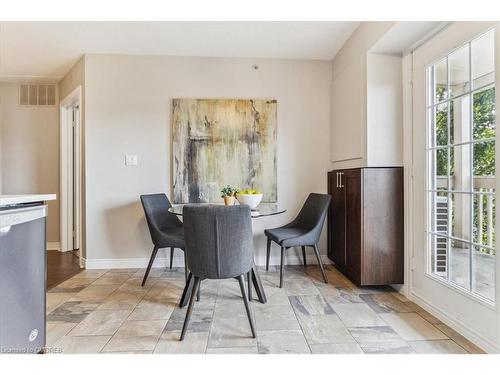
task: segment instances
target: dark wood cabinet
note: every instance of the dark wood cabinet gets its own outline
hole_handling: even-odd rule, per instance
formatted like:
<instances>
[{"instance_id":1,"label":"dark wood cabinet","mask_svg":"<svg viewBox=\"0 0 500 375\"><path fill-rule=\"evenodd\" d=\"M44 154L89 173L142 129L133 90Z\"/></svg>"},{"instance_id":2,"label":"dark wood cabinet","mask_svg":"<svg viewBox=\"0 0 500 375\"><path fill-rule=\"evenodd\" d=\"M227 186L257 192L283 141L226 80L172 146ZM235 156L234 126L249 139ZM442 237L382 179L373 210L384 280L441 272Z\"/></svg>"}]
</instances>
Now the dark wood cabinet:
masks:
<instances>
[{"instance_id":1,"label":"dark wood cabinet","mask_svg":"<svg viewBox=\"0 0 500 375\"><path fill-rule=\"evenodd\" d=\"M403 283L404 256L403 195L403 170L399 167L392 168L364 168L335 170L328 173L328 191L332 196L328 220L328 256L335 264L339 270L349 277L352 281L361 286L395 284Z\"/></svg>"}]
</instances>

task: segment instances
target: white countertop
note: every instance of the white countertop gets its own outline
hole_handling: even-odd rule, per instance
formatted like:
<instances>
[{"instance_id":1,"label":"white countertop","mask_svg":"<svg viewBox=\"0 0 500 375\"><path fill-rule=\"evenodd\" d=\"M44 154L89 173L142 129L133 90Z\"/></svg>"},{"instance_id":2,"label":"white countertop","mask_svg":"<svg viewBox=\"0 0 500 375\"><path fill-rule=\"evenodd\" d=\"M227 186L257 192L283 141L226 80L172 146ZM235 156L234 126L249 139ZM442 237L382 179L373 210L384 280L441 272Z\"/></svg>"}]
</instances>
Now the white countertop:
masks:
<instances>
[{"instance_id":1,"label":"white countertop","mask_svg":"<svg viewBox=\"0 0 500 375\"><path fill-rule=\"evenodd\" d=\"M0 195L0 206L4 206L11 205L27 203L45 201L56 200L56 194L21 194L19 195Z\"/></svg>"}]
</instances>

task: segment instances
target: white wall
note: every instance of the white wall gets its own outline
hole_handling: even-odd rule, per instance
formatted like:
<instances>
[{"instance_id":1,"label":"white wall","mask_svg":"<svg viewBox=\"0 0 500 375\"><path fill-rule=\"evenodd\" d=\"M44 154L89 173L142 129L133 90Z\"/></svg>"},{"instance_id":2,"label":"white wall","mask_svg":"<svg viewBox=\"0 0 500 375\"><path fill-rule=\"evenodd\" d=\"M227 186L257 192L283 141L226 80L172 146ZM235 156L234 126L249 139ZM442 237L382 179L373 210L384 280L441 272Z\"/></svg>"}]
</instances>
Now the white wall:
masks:
<instances>
[{"instance_id":1,"label":"white wall","mask_svg":"<svg viewBox=\"0 0 500 375\"><path fill-rule=\"evenodd\" d=\"M18 83L0 83L0 100L2 108L0 115L1 131L0 135L1 190L2 194L45 193L54 193L59 195L59 152L58 107L24 106L18 105L19 87ZM59 242L59 200L48 202L49 212L47 223L47 242Z\"/></svg>"},{"instance_id":2,"label":"white wall","mask_svg":"<svg viewBox=\"0 0 500 375\"><path fill-rule=\"evenodd\" d=\"M291 220L297 213L309 192L326 192L326 177L328 168L331 62L290 60L195 58L110 55L87 55L85 59L85 84L86 102L85 113L87 262L89 267L109 266L109 259L114 261L110 264L126 266L146 262L152 247L139 198L140 194L171 191L171 175L170 166L171 150L170 115L172 98L272 98L278 100L278 199L288 210L285 214L273 217L254 219L254 227L257 262L263 262L265 253L264 228L279 226ZM138 155L138 167L125 167L124 156L128 153ZM322 253L326 253L326 228L320 245ZM278 259L278 249L274 248L273 255ZM252 69L254 64L259 66L258 70Z\"/></svg>"},{"instance_id":3,"label":"white wall","mask_svg":"<svg viewBox=\"0 0 500 375\"><path fill-rule=\"evenodd\" d=\"M332 113L330 158L332 163L332 168L349 168L367 166L367 54L374 44L389 30L394 26L395 22L363 22L347 41L332 62L332 69L331 104Z\"/></svg>"},{"instance_id":4,"label":"white wall","mask_svg":"<svg viewBox=\"0 0 500 375\"><path fill-rule=\"evenodd\" d=\"M396 56L367 53L367 110L366 162L367 166L381 167L386 166L403 166L403 113L402 57Z\"/></svg>"}]
</instances>

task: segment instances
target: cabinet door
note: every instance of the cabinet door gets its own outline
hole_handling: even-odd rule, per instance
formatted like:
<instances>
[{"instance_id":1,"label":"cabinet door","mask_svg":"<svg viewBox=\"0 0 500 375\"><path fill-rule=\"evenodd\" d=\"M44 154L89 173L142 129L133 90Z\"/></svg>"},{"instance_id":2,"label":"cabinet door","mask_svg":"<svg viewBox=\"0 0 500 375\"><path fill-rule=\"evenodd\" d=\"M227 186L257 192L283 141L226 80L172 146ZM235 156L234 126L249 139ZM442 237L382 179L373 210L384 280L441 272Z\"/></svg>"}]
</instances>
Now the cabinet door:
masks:
<instances>
[{"instance_id":1,"label":"cabinet door","mask_svg":"<svg viewBox=\"0 0 500 375\"><path fill-rule=\"evenodd\" d=\"M330 259L340 268L344 268L345 264L345 214L346 210L345 205L345 189L340 186L340 171L330 172L330 193L332 196L332 201L330 207L330 216L331 223L329 224L330 232L330 245L331 243L329 254Z\"/></svg>"},{"instance_id":2,"label":"cabinet door","mask_svg":"<svg viewBox=\"0 0 500 375\"><path fill-rule=\"evenodd\" d=\"M362 253L361 248L362 227L361 224L361 208L362 198L361 193L362 189L361 182L361 169L354 170L346 170L342 176L342 190L345 191L345 248L346 246L345 259L346 269L355 282L361 284Z\"/></svg>"}]
</instances>

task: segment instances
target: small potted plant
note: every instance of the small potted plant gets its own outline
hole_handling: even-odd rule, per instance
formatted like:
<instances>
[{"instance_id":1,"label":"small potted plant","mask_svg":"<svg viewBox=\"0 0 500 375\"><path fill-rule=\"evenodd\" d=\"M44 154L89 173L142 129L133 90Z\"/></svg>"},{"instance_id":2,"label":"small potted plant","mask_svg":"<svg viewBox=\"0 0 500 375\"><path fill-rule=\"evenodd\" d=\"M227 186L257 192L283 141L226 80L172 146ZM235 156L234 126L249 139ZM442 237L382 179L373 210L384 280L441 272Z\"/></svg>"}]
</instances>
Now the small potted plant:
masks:
<instances>
[{"instance_id":1,"label":"small potted plant","mask_svg":"<svg viewBox=\"0 0 500 375\"><path fill-rule=\"evenodd\" d=\"M237 192L238 194L238 189L234 188L229 185L228 185L221 190L222 195L221 196L224 200L225 205L229 206L234 205L235 201L235 196Z\"/></svg>"}]
</instances>

